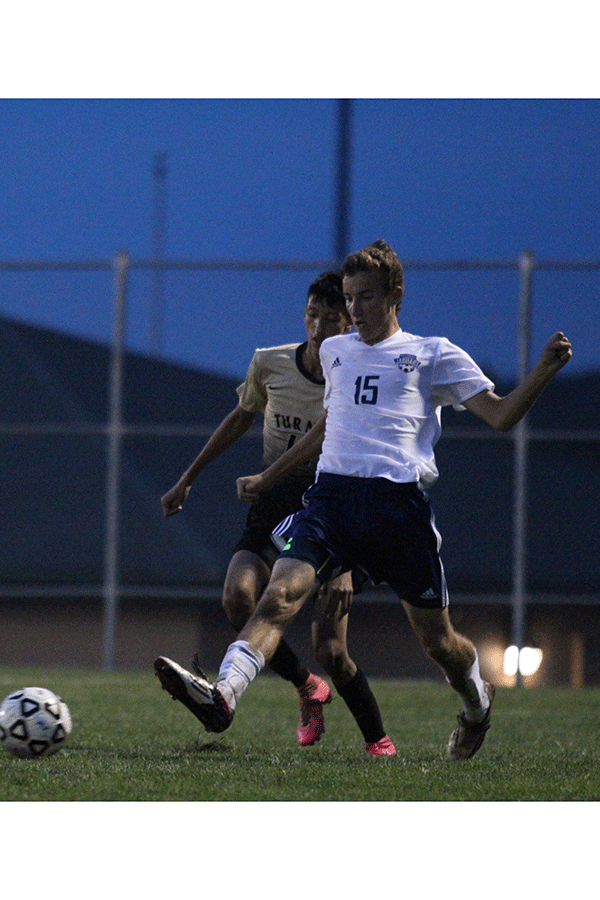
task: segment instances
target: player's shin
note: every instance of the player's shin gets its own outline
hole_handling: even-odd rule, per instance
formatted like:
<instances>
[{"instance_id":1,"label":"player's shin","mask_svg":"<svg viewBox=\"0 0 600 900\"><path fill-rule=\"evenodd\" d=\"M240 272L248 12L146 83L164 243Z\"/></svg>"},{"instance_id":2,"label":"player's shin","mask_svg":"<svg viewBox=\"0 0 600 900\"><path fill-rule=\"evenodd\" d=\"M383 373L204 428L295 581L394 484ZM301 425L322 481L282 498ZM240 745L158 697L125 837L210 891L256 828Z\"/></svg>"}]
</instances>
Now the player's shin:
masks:
<instances>
[{"instance_id":1,"label":"player's shin","mask_svg":"<svg viewBox=\"0 0 600 900\"><path fill-rule=\"evenodd\" d=\"M337 690L354 717L367 743L376 743L386 734L382 723L381 714L376 700L366 678L359 668L351 681L341 686L336 685Z\"/></svg>"},{"instance_id":2,"label":"player's shin","mask_svg":"<svg viewBox=\"0 0 600 900\"><path fill-rule=\"evenodd\" d=\"M258 650L254 650L247 641L239 640L230 645L223 659L215 685L233 711L236 707L237 703L243 693L252 681L259 673L265 665L264 655Z\"/></svg>"},{"instance_id":3,"label":"player's shin","mask_svg":"<svg viewBox=\"0 0 600 900\"><path fill-rule=\"evenodd\" d=\"M447 675L447 680L463 701L463 711L467 719L474 721L482 720L490 704L490 700L480 673L477 653L475 653L475 660L468 670L463 674L453 674L452 679Z\"/></svg>"}]
</instances>

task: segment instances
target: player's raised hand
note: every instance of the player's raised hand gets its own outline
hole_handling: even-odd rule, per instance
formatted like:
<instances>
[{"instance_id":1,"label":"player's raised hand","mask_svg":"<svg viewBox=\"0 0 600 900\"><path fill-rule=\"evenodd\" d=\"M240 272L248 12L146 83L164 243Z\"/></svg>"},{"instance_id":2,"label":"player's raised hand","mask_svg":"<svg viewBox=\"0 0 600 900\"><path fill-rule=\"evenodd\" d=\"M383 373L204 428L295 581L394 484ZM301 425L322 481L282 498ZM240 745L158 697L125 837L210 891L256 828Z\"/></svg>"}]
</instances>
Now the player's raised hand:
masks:
<instances>
[{"instance_id":1,"label":"player's raised hand","mask_svg":"<svg viewBox=\"0 0 600 900\"><path fill-rule=\"evenodd\" d=\"M570 342L563 332L556 332L548 341L541 353L540 360L544 365L554 368L557 370L566 364L572 356L572 347Z\"/></svg>"},{"instance_id":2,"label":"player's raised hand","mask_svg":"<svg viewBox=\"0 0 600 900\"><path fill-rule=\"evenodd\" d=\"M167 517L171 516L178 512L182 509L183 505L189 494L192 485L178 481L161 499L164 515Z\"/></svg>"}]
</instances>

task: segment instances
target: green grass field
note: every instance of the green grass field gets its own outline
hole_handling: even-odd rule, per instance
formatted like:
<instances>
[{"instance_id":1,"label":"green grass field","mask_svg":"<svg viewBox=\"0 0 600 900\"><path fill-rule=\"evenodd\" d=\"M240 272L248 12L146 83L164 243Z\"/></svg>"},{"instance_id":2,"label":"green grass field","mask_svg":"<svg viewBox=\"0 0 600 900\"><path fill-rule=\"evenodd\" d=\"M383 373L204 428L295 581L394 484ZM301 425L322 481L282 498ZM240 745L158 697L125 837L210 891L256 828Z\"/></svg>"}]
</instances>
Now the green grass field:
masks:
<instances>
[{"instance_id":1,"label":"green grass field","mask_svg":"<svg viewBox=\"0 0 600 900\"><path fill-rule=\"evenodd\" d=\"M445 760L445 748L458 711L457 698L446 684L372 681L386 726L398 749L397 757L373 759L364 752L359 731L339 696L326 709L326 733L318 746L300 749L294 742L298 708L293 689L275 677L262 676L247 690L230 729L222 735L209 736L186 710L164 692L152 674L2 668L0 672L0 699L18 687L33 685L47 687L61 695L70 708L74 725L67 746L53 757L26 761L0 750L0 779L3 801L585 801L600 800L600 732L598 728L600 689L499 689L491 729L480 753L471 761L456 763Z\"/></svg>"}]
</instances>

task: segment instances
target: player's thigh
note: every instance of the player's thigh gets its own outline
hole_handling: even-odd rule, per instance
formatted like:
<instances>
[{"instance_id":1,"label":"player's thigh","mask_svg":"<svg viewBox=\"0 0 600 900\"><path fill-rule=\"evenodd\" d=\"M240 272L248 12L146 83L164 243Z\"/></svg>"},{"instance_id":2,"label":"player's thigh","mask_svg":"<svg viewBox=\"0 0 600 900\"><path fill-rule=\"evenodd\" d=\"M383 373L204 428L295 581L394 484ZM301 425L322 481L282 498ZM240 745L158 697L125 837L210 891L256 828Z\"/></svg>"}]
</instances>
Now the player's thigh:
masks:
<instances>
[{"instance_id":1,"label":"player's thigh","mask_svg":"<svg viewBox=\"0 0 600 900\"><path fill-rule=\"evenodd\" d=\"M403 600L402 603L414 632L423 646L427 647L446 643L454 637L454 630L450 620L448 607L432 608L422 608L414 606Z\"/></svg>"},{"instance_id":2,"label":"player's thigh","mask_svg":"<svg viewBox=\"0 0 600 900\"><path fill-rule=\"evenodd\" d=\"M268 566L260 556L247 550L238 550L233 554L228 567L224 584L224 597L242 593L252 599L255 606L268 583L270 575L270 570Z\"/></svg>"},{"instance_id":3,"label":"player's thigh","mask_svg":"<svg viewBox=\"0 0 600 900\"><path fill-rule=\"evenodd\" d=\"M255 616L276 622L284 624L295 616L307 599L314 594L318 586L314 566L304 561L291 558L280 558L275 562L268 585L258 604Z\"/></svg>"}]
</instances>

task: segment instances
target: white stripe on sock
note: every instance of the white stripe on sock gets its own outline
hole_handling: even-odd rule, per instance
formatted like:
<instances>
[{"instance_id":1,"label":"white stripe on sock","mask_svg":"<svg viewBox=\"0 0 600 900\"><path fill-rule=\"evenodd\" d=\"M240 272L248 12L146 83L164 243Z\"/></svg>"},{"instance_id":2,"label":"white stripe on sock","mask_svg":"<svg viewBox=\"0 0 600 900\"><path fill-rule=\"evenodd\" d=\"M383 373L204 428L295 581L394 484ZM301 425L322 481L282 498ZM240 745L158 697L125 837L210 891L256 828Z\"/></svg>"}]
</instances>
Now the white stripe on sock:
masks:
<instances>
[{"instance_id":1,"label":"white stripe on sock","mask_svg":"<svg viewBox=\"0 0 600 900\"><path fill-rule=\"evenodd\" d=\"M254 678L259 674L265 664L264 655L258 650L254 650L248 642L238 640L229 646L221 664L216 684L233 710L236 707L238 700Z\"/></svg>"}]
</instances>

